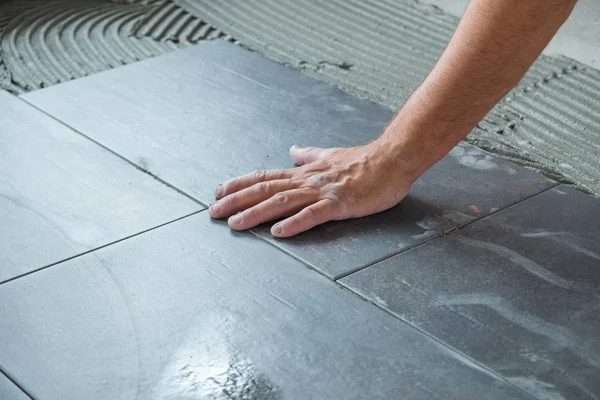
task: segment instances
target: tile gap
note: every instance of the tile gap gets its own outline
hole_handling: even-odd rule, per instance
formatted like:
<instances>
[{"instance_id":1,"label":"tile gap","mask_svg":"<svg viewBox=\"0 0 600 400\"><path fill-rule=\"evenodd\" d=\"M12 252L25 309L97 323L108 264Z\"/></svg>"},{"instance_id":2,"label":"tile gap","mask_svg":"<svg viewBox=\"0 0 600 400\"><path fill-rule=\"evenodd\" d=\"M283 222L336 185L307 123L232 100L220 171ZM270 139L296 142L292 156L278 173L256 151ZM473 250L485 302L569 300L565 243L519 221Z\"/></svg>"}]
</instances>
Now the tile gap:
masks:
<instances>
[{"instance_id":1,"label":"tile gap","mask_svg":"<svg viewBox=\"0 0 600 400\"><path fill-rule=\"evenodd\" d=\"M292 258L301 263L307 268L313 270L319 274L333 281L333 278L318 270L314 265L307 261L292 253L288 250L281 247L272 241L268 240L269 239L263 237L252 229L247 230L249 232L258 238L274 248L282 252Z\"/></svg>"},{"instance_id":2,"label":"tile gap","mask_svg":"<svg viewBox=\"0 0 600 400\"><path fill-rule=\"evenodd\" d=\"M353 294L390 315L394 318L399 320L439 345L447 349L451 353L456 356L457 360L462 364L473 369L477 370L490 376L497 380L502 382L533 399L537 399L538 398L519 386L509 381L503 376L486 365L481 363L441 340L430 334L426 331L406 320L379 304L374 302L366 297L346 286L336 281L333 282L339 286L339 287ZM468 363L475 365L470 367ZM467 362L463 361L462 359L466 360Z\"/></svg>"},{"instance_id":3,"label":"tile gap","mask_svg":"<svg viewBox=\"0 0 600 400\"><path fill-rule=\"evenodd\" d=\"M540 195L562 184L558 182L553 182L555 183L551 186L536 193L530 195L520 200L502 207L481 217L477 218L472 221L470 221L459 226L444 232L444 235L449 234L481 220L485 219L498 213L520 204L532 198Z\"/></svg>"},{"instance_id":4,"label":"tile gap","mask_svg":"<svg viewBox=\"0 0 600 400\"><path fill-rule=\"evenodd\" d=\"M34 104L19 96L19 99L55 121L70 129L81 136L121 159L131 165L138 170L171 189L193 201L205 207L209 206L189 194L143 168L137 164L116 152L70 125L45 111Z\"/></svg>"},{"instance_id":5,"label":"tile gap","mask_svg":"<svg viewBox=\"0 0 600 400\"><path fill-rule=\"evenodd\" d=\"M1 374L19 389L28 397L33 400L36 400L35 397L26 390L7 373L2 369L0 369L0 374Z\"/></svg>"},{"instance_id":6,"label":"tile gap","mask_svg":"<svg viewBox=\"0 0 600 400\"><path fill-rule=\"evenodd\" d=\"M439 238L445 235L445 231L427 239L422 242L414 244L406 248L392 253L375 260L370 263L369 264L357 267L352 270L346 272L336 276L332 279L335 281L342 279L350 275L361 271L369 267L373 266L389 259L396 256L404 253L415 248L425 244L431 241Z\"/></svg>"},{"instance_id":7,"label":"tile gap","mask_svg":"<svg viewBox=\"0 0 600 400\"><path fill-rule=\"evenodd\" d=\"M57 261L36 269L27 272L5 280L4 281L0 281L0 285L4 284L29 275L51 267L80 257L101 249L132 238L154 230L165 226L200 213L206 211L206 209L202 209L175 219L161 224L147 229L122 238L117 240L94 248L64 259Z\"/></svg>"},{"instance_id":8,"label":"tile gap","mask_svg":"<svg viewBox=\"0 0 600 400\"><path fill-rule=\"evenodd\" d=\"M443 232L420 243L415 244L404 249L379 258L365 265L357 267L351 270L338 275L329 276L322 272L313 264L295 255L291 251L281 247L272 241L267 239L250 229L249 231L258 238L275 248L300 262L310 269L311 269L331 280L335 282L348 276L380 263L401 254L435 240L442 238L442 237L466 226L476 222L535 197L560 185L560 183L555 183L554 185L526 197L514 203L507 205L474 220Z\"/></svg>"},{"instance_id":9,"label":"tile gap","mask_svg":"<svg viewBox=\"0 0 600 400\"><path fill-rule=\"evenodd\" d=\"M440 239L446 235L448 235L455 231L463 228L478 221L482 220L502 211L528 200L552 189L560 185L560 183L556 183L556 184L541 191L528 196L514 203L507 205L485 215L451 229L426 240L420 243L418 243L407 248L389 255L376 260L367 265L359 267L347 272L334 277L334 281L341 279L375 265L401 254L437 239Z\"/></svg>"}]
</instances>

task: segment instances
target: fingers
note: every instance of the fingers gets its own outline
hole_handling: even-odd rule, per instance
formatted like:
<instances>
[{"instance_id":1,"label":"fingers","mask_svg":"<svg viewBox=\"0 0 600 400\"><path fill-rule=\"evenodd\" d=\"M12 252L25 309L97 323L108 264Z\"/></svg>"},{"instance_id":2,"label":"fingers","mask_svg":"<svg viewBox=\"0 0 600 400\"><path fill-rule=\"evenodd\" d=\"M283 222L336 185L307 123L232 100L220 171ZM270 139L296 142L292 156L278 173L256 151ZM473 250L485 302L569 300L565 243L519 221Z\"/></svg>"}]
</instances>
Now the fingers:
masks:
<instances>
[{"instance_id":1,"label":"fingers","mask_svg":"<svg viewBox=\"0 0 600 400\"><path fill-rule=\"evenodd\" d=\"M290 180L277 180L261 182L247 188L226 196L209 207L209 212L212 218L223 218L234 214L239 211L245 210L268 199L278 193L288 191L296 188L297 184Z\"/></svg>"},{"instance_id":2,"label":"fingers","mask_svg":"<svg viewBox=\"0 0 600 400\"><path fill-rule=\"evenodd\" d=\"M316 226L335 219L338 212L335 201L328 199L323 199L319 201L307 207L306 207L296 214L274 225L271 230L272 235L280 238L293 236L310 229Z\"/></svg>"},{"instance_id":3,"label":"fingers","mask_svg":"<svg viewBox=\"0 0 600 400\"><path fill-rule=\"evenodd\" d=\"M235 230L243 230L248 229L265 222L284 217L288 217L304 207L314 203L318 200L318 191L311 188L302 188L276 194L267 200L236 215L230 218L228 222L229 226Z\"/></svg>"},{"instance_id":4,"label":"fingers","mask_svg":"<svg viewBox=\"0 0 600 400\"><path fill-rule=\"evenodd\" d=\"M287 179L292 177L292 170L258 170L248 174L231 179L218 186L215 193L217 198L219 199L231 194L250 187L258 183L275 180Z\"/></svg>"},{"instance_id":5,"label":"fingers","mask_svg":"<svg viewBox=\"0 0 600 400\"><path fill-rule=\"evenodd\" d=\"M302 148L296 145L293 145L290 150L290 154L292 158L297 165L302 165L311 163L317 160L322 156L326 149L314 147L310 147Z\"/></svg>"}]
</instances>

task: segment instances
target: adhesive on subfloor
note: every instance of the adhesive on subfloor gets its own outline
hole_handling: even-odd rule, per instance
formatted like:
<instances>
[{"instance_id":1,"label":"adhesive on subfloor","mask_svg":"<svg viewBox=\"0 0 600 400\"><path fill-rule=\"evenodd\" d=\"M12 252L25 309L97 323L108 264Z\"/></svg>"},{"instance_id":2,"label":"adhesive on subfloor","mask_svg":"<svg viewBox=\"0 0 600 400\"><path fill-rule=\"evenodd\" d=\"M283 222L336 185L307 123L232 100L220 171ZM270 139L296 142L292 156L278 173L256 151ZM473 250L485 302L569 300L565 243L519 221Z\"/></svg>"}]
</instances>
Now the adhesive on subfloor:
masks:
<instances>
[{"instance_id":1,"label":"adhesive on subfloor","mask_svg":"<svg viewBox=\"0 0 600 400\"><path fill-rule=\"evenodd\" d=\"M180 6L214 26L234 36L243 44L274 60L298 68L307 74L390 108L397 109L426 76L441 54L459 20L435 8L408 1L386 0L333 0L326 2L314 0L236 0L217 2L210 0L173 0ZM531 68L519 85L488 114L467 138L471 143L564 182L575 184L584 191L600 194L600 114L596 112L600 105L600 72L565 57L542 56Z\"/></svg>"}]
</instances>

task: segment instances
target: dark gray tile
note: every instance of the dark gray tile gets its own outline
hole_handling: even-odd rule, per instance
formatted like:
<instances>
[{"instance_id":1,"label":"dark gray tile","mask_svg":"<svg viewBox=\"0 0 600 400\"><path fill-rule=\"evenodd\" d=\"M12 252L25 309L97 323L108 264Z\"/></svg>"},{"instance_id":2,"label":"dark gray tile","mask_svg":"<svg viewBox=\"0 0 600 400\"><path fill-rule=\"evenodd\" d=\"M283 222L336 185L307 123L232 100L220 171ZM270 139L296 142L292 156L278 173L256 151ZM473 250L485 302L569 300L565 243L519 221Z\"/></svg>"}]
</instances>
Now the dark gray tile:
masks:
<instances>
[{"instance_id":1,"label":"dark gray tile","mask_svg":"<svg viewBox=\"0 0 600 400\"><path fill-rule=\"evenodd\" d=\"M598 399L600 395L600 251L600 200L563 186L559 186L508 209L483 219L456 231L342 279L341 283L504 376L511 382L544 399Z\"/></svg>"},{"instance_id":2,"label":"dark gray tile","mask_svg":"<svg viewBox=\"0 0 600 400\"><path fill-rule=\"evenodd\" d=\"M395 318L248 233L232 233L222 221L211 221L206 211L0 286L0 367L20 378L20 384L35 397L42 399L191 399L202 398L295 399L318 398L486 399L525 398L524 394Z\"/></svg>"},{"instance_id":3,"label":"dark gray tile","mask_svg":"<svg viewBox=\"0 0 600 400\"><path fill-rule=\"evenodd\" d=\"M288 154L289 147L294 144L330 147L357 145L376 137L392 116L392 112L344 93L337 89L229 44L214 42L175 52L150 60L28 94L24 98L206 204L214 201L214 188L226 179L258 169L287 168L293 166ZM410 247L427 239L543 190L554 183L531 172L500 160L467 145L461 145L425 175L414 187L409 198L399 206L378 216L326 225L294 239L275 243L330 277L338 277ZM268 226L255 231L270 240Z\"/></svg>"},{"instance_id":4,"label":"dark gray tile","mask_svg":"<svg viewBox=\"0 0 600 400\"><path fill-rule=\"evenodd\" d=\"M0 231L0 282L183 216L201 209L202 206L160 183L113 154L95 144L18 98L0 90Z\"/></svg>"},{"instance_id":5,"label":"dark gray tile","mask_svg":"<svg viewBox=\"0 0 600 400\"><path fill-rule=\"evenodd\" d=\"M270 234L270 226L258 227L256 231L279 247L293 254L314 268L335 279L407 249L521 200L533 194L555 185L553 181L494 157L472 146L461 143L446 157L439 162L414 184L408 197L397 206L383 213L359 219L333 222L295 237L282 240L273 238Z\"/></svg>"},{"instance_id":6,"label":"dark gray tile","mask_svg":"<svg viewBox=\"0 0 600 400\"><path fill-rule=\"evenodd\" d=\"M7 378L0 371L0 400L30 400L30 398L15 385Z\"/></svg>"}]
</instances>

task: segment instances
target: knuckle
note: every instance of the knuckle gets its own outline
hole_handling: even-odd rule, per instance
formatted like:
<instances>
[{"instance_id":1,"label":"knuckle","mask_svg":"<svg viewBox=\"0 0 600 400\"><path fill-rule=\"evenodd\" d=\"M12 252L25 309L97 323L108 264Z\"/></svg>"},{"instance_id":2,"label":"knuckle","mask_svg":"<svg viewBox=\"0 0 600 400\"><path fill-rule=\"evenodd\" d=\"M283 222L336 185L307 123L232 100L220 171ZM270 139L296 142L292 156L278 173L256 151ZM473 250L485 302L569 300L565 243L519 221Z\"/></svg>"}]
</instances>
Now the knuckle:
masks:
<instances>
[{"instance_id":1,"label":"knuckle","mask_svg":"<svg viewBox=\"0 0 600 400\"><path fill-rule=\"evenodd\" d=\"M317 219L319 215L319 214L316 209L312 206L310 206L306 208L306 211L309 217L313 219Z\"/></svg>"},{"instance_id":2,"label":"knuckle","mask_svg":"<svg viewBox=\"0 0 600 400\"><path fill-rule=\"evenodd\" d=\"M283 193L279 193L275 195L275 199L276 203L280 204L284 204L288 202L289 198L289 197L287 194Z\"/></svg>"},{"instance_id":3,"label":"knuckle","mask_svg":"<svg viewBox=\"0 0 600 400\"><path fill-rule=\"evenodd\" d=\"M264 170L256 170L251 174L258 180L264 180L266 177L266 171Z\"/></svg>"},{"instance_id":4,"label":"knuckle","mask_svg":"<svg viewBox=\"0 0 600 400\"><path fill-rule=\"evenodd\" d=\"M296 215L292 216L291 216L289 220L290 221L289 224L293 226L298 226L300 225L300 221Z\"/></svg>"},{"instance_id":5,"label":"knuckle","mask_svg":"<svg viewBox=\"0 0 600 400\"><path fill-rule=\"evenodd\" d=\"M268 193L271 189L272 184L269 182L263 182L257 185L258 192L259 191L264 193Z\"/></svg>"}]
</instances>

